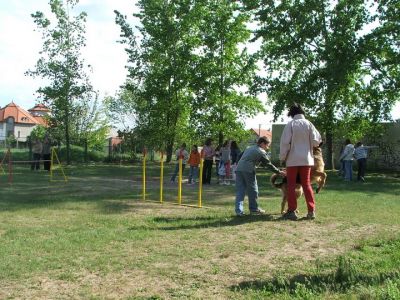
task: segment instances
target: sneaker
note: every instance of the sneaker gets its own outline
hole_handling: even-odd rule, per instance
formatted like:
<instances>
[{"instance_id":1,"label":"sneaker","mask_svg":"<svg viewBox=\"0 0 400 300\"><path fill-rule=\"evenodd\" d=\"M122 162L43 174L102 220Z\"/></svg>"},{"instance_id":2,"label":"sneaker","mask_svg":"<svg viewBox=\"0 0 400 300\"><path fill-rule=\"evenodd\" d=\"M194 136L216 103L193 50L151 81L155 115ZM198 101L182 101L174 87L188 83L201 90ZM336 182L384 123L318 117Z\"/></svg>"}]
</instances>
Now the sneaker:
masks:
<instances>
[{"instance_id":1,"label":"sneaker","mask_svg":"<svg viewBox=\"0 0 400 300\"><path fill-rule=\"evenodd\" d=\"M266 213L265 210L264 210L260 208L256 209L258 210L250 211L251 216L252 215L262 215Z\"/></svg>"},{"instance_id":2,"label":"sneaker","mask_svg":"<svg viewBox=\"0 0 400 300\"><path fill-rule=\"evenodd\" d=\"M310 220L314 220L316 218L315 211L311 211L313 212L308 212L306 218L306 219Z\"/></svg>"},{"instance_id":3,"label":"sneaker","mask_svg":"<svg viewBox=\"0 0 400 300\"><path fill-rule=\"evenodd\" d=\"M244 217L245 215L245 213L243 212L239 212L241 213L236 213L236 216L239 217Z\"/></svg>"},{"instance_id":4,"label":"sneaker","mask_svg":"<svg viewBox=\"0 0 400 300\"><path fill-rule=\"evenodd\" d=\"M295 214L297 213L293 211L289 211L285 213L282 217L282 219L291 220L296 221L298 218L297 214Z\"/></svg>"}]
</instances>

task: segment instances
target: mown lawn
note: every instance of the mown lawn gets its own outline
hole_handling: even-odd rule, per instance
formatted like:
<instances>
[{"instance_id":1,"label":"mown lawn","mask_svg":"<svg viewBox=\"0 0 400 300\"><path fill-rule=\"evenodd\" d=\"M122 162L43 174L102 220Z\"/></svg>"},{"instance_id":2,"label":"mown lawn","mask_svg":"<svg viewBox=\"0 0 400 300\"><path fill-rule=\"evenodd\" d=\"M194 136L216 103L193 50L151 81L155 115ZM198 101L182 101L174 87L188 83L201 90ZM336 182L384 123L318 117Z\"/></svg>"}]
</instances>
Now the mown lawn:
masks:
<instances>
[{"instance_id":1,"label":"mown lawn","mask_svg":"<svg viewBox=\"0 0 400 300\"><path fill-rule=\"evenodd\" d=\"M326 187L317 197L317 219L313 221L280 221L280 192L269 185L269 173L261 171L258 178L260 189L260 206L269 213L264 216L247 216L239 219L233 215L234 186L208 185L203 192L203 208L177 205L177 186L168 182L172 166L167 166L164 176L164 204L159 204L159 169L157 165L148 164L146 201L142 200L140 165L129 166L107 165L74 166L68 168L69 182L48 182L49 175L43 171L36 173L23 166L14 170L14 184L7 185L7 174L0 175L0 299L400 299L400 179L397 175L369 174L366 183L344 183L333 173L329 173ZM183 184L183 203L197 205L197 187ZM300 199L300 215L306 215L304 200Z\"/></svg>"}]
</instances>

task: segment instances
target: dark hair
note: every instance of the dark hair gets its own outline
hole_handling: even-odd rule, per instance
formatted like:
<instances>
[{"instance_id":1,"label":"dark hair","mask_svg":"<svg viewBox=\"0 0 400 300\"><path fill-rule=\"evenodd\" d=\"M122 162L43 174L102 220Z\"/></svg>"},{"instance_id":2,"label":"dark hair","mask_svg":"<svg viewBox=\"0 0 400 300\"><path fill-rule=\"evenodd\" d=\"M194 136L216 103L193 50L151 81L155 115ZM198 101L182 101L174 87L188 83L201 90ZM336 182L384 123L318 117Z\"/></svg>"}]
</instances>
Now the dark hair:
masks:
<instances>
[{"instance_id":1,"label":"dark hair","mask_svg":"<svg viewBox=\"0 0 400 300\"><path fill-rule=\"evenodd\" d=\"M186 148L186 143L182 143L181 147L184 148Z\"/></svg>"},{"instance_id":2,"label":"dark hair","mask_svg":"<svg viewBox=\"0 0 400 300\"><path fill-rule=\"evenodd\" d=\"M289 109L287 116L292 117L292 119L295 115L300 114L305 114L305 113L301 105L297 103L293 103L293 104Z\"/></svg>"},{"instance_id":3,"label":"dark hair","mask_svg":"<svg viewBox=\"0 0 400 300\"><path fill-rule=\"evenodd\" d=\"M236 141L232 141L231 144L231 148L234 149L239 149L238 145Z\"/></svg>"},{"instance_id":4,"label":"dark hair","mask_svg":"<svg viewBox=\"0 0 400 300\"><path fill-rule=\"evenodd\" d=\"M351 144L351 140L350 139L346 139L345 142L346 145Z\"/></svg>"},{"instance_id":5,"label":"dark hair","mask_svg":"<svg viewBox=\"0 0 400 300\"><path fill-rule=\"evenodd\" d=\"M356 143L355 147L360 147L362 144L362 142L360 141Z\"/></svg>"},{"instance_id":6,"label":"dark hair","mask_svg":"<svg viewBox=\"0 0 400 300\"><path fill-rule=\"evenodd\" d=\"M265 137L260 137L257 142L257 145L259 145L263 143L268 144L266 145L270 144L270 140L269 138L264 136Z\"/></svg>"},{"instance_id":7,"label":"dark hair","mask_svg":"<svg viewBox=\"0 0 400 300\"><path fill-rule=\"evenodd\" d=\"M207 146L211 146L212 140L211 138L207 138L205 142L206 147Z\"/></svg>"}]
</instances>

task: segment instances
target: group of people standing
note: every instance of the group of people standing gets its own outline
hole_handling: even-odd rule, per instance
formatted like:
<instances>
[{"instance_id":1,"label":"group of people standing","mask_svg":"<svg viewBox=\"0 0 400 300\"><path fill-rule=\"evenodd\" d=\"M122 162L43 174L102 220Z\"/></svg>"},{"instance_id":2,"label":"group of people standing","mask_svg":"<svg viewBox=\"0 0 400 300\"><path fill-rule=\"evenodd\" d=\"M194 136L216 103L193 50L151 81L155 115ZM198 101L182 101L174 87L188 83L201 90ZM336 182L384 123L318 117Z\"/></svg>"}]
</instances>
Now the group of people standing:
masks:
<instances>
[{"instance_id":1,"label":"group of people standing","mask_svg":"<svg viewBox=\"0 0 400 300\"><path fill-rule=\"evenodd\" d=\"M235 175L234 171L240 154L241 152L236 141L225 141L221 147L219 146L214 148L212 144L212 138L207 138L200 153L197 145L193 145L189 154L186 148L186 143L183 143L175 153L175 157L177 161L182 157L182 173L188 163L190 168L189 171L188 184L193 184L198 180L201 155L204 159L202 179L203 184L207 185L211 184L212 172L213 166L215 163L215 173L217 180L217 184L224 184L229 185L231 179L234 179ZM179 163L177 163L170 179L171 182L175 182L179 171Z\"/></svg>"},{"instance_id":2,"label":"group of people standing","mask_svg":"<svg viewBox=\"0 0 400 300\"><path fill-rule=\"evenodd\" d=\"M354 145L352 144L350 139L346 139L344 146L341 151L340 157L339 158L341 166L340 167L339 174L343 177L345 181L353 181L353 160L356 159L358 167L357 181L365 182L365 175L367 158L368 154L368 150L373 148L377 148L377 146L364 146L362 142L358 142Z\"/></svg>"},{"instance_id":3,"label":"group of people standing","mask_svg":"<svg viewBox=\"0 0 400 300\"><path fill-rule=\"evenodd\" d=\"M49 171L50 171L51 165L51 145L49 137L46 135L42 141L38 138L33 139L32 144L32 158L31 169L32 171L36 170L40 170L40 163L41 159L43 160L43 164L44 170Z\"/></svg>"}]
</instances>

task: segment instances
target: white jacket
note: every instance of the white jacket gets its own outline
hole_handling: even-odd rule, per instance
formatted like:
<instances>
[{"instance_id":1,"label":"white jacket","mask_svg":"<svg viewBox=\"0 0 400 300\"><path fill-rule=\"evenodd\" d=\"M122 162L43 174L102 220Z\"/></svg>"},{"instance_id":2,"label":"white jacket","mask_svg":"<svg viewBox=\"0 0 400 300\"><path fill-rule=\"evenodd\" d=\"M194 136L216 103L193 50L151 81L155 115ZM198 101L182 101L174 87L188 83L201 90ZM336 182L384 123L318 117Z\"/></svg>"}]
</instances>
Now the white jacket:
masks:
<instances>
[{"instance_id":1,"label":"white jacket","mask_svg":"<svg viewBox=\"0 0 400 300\"><path fill-rule=\"evenodd\" d=\"M353 160L353 156L355 149L353 144L347 144L344 149L343 152L340 157L340 160L343 160L348 161Z\"/></svg>"},{"instance_id":2,"label":"white jacket","mask_svg":"<svg viewBox=\"0 0 400 300\"><path fill-rule=\"evenodd\" d=\"M280 160L286 162L286 167L297 166L314 166L313 148L318 146L322 140L320 134L311 122L305 119L304 115L300 114L296 114L290 122L287 123L283 131L280 142Z\"/></svg>"}]
</instances>

